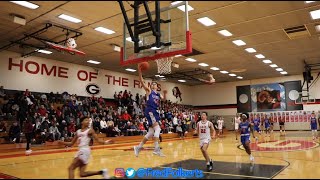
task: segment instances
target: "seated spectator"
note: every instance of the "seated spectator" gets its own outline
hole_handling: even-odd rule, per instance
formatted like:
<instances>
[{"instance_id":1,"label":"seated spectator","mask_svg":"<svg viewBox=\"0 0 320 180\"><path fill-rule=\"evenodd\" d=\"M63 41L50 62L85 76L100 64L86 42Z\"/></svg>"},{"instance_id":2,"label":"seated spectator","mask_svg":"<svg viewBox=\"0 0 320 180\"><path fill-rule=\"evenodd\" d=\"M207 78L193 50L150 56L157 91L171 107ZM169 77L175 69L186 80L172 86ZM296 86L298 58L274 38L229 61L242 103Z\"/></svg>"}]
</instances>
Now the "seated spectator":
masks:
<instances>
[{"instance_id":1,"label":"seated spectator","mask_svg":"<svg viewBox=\"0 0 320 180\"><path fill-rule=\"evenodd\" d=\"M138 135L138 129L136 125L129 121L128 120L127 127L128 136L131 136Z\"/></svg>"},{"instance_id":2,"label":"seated spectator","mask_svg":"<svg viewBox=\"0 0 320 180\"><path fill-rule=\"evenodd\" d=\"M94 129L96 133L100 133L100 118L96 117L93 121L93 129Z\"/></svg>"},{"instance_id":3,"label":"seated spectator","mask_svg":"<svg viewBox=\"0 0 320 180\"><path fill-rule=\"evenodd\" d=\"M65 127L64 128L61 132L61 140L64 141L68 140L70 137L68 133L68 129L67 126Z\"/></svg>"},{"instance_id":4,"label":"seated spectator","mask_svg":"<svg viewBox=\"0 0 320 180\"><path fill-rule=\"evenodd\" d=\"M107 127L107 123L104 117L103 117L101 121L100 122L100 130L102 133L106 133Z\"/></svg>"},{"instance_id":5,"label":"seated spectator","mask_svg":"<svg viewBox=\"0 0 320 180\"><path fill-rule=\"evenodd\" d=\"M9 137L10 141L12 141L14 143L20 143L20 135L21 131L20 126L19 126L17 121L16 120L10 128L9 131Z\"/></svg>"},{"instance_id":6,"label":"seated spectator","mask_svg":"<svg viewBox=\"0 0 320 180\"><path fill-rule=\"evenodd\" d=\"M122 119L126 121L128 121L132 119L130 115L130 113L129 115L127 111L124 111L126 112L122 115Z\"/></svg>"},{"instance_id":7,"label":"seated spectator","mask_svg":"<svg viewBox=\"0 0 320 180\"><path fill-rule=\"evenodd\" d=\"M56 123L54 123L49 129L49 139L54 140L52 141L59 140L60 140L61 134L59 131L57 125L56 127Z\"/></svg>"},{"instance_id":8,"label":"seated spectator","mask_svg":"<svg viewBox=\"0 0 320 180\"><path fill-rule=\"evenodd\" d=\"M42 117L45 117L47 113L47 111L45 107L43 106L45 105L41 105L37 113L40 113L38 114Z\"/></svg>"},{"instance_id":9,"label":"seated spectator","mask_svg":"<svg viewBox=\"0 0 320 180\"><path fill-rule=\"evenodd\" d=\"M145 135L147 132L147 131L144 126L143 122L140 122L139 125L139 127L138 127L141 135Z\"/></svg>"},{"instance_id":10,"label":"seated spectator","mask_svg":"<svg viewBox=\"0 0 320 180\"><path fill-rule=\"evenodd\" d=\"M107 127L106 134L107 137L117 137L119 134L113 125L112 123L111 125Z\"/></svg>"}]
</instances>

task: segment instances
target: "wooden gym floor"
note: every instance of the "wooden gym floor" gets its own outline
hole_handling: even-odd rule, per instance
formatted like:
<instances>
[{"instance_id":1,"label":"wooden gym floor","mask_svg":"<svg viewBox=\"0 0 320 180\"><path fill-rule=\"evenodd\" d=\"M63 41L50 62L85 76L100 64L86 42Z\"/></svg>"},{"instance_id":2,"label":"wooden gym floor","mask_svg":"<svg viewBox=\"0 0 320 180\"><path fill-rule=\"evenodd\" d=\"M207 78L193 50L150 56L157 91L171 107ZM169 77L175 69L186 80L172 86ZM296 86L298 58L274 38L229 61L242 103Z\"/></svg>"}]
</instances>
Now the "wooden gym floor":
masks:
<instances>
[{"instance_id":1,"label":"wooden gym floor","mask_svg":"<svg viewBox=\"0 0 320 180\"><path fill-rule=\"evenodd\" d=\"M160 144L166 157L159 157L152 154L153 143L150 142L145 145L145 150L141 151L138 158L134 156L132 146L139 143L126 143L101 146L93 146L92 155L87 170L99 170L103 168L109 168L109 176L114 176L114 172L116 168L132 168L137 169L143 167L147 167L160 169L166 167L179 168L179 167L190 170L197 169L204 170L204 178L209 179L216 179L227 178L238 179L251 178L268 179L272 178L276 179L287 178L320 178L320 173L317 167L320 167L320 150L318 142L312 141L311 132L307 131L296 131L286 132L286 136L279 136L279 132L275 131L271 137L260 137L257 143L251 138L254 158L256 162L250 163L248 156L242 148L231 131L225 136L212 141L208 150L209 154L214 161L214 167L212 172L205 172L206 167L204 159L199 148L199 140L190 136L183 140L178 138L166 140ZM67 151L64 147L59 149L41 150L34 150L31 156L25 156L23 152L0 152L0 178L34 178L38 179L42 178L46 179L67 178L68 174L67 168L71 163L76 152L77 148L72 148ZM75 176L79 178L78 169ZM101 176L91 177L101 179Z\"/></svg>"}]
</instances>

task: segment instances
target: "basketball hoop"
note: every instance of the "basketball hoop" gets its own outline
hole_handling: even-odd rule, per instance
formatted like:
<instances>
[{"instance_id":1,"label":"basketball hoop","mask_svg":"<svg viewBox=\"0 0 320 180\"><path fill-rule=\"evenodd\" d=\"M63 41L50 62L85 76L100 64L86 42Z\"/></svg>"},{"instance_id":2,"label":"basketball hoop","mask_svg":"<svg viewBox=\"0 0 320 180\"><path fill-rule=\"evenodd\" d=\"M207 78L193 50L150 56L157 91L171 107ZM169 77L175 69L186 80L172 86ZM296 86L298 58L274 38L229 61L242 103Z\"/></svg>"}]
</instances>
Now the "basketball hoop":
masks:
<instances>
[{"instance_id":1,"label":"basketball hoop","mask_svg":"<svg viewBox=\"0 0 320 180\"><path fill-rule=\"evenodd\" d=\"M157 64L158 69L158 73L161 74L169 74L171 73L171 69L174 56L170 56L172 57L166 57L158 59L155 60ZM178 42L180 43L173 43L172 45L157 52L156 53L162 52L161 53L172 51L170 50L181 49L183 46L183 42Z\"/></svg>"},{"instance_id":2,"label":"basketball hoop","mask_svg":"<svg viewBox=\"0 0 320 180\"><path fill-rule=\"evenodd\" d=\"M171 66L173 59L173 57L165 57L167 58L162 58L155 60L157 64L158 69L158 73L161 74L170 74L171 72Z\"/></svg>"}]
</instances>

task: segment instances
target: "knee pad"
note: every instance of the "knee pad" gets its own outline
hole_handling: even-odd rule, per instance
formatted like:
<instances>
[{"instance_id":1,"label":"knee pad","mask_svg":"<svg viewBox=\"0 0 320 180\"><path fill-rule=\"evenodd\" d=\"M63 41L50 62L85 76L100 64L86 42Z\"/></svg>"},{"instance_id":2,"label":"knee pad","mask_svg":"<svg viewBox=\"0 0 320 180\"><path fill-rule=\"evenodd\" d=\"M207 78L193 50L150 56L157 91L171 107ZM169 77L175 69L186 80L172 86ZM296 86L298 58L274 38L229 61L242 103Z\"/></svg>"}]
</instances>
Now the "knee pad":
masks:
<instances>
[{"instance_id":1,"label":"knee pad","mask_svg":"<svg viewBox=\"0 0 320 180\"><path fill-rule=\"evenodd\" d=\"M159 138L161 129L160 129L159 125L158 125L154 127L155 130L154 137Z\"/></svg>"},{"instance_id":2,"label":"knee pad","mask_svg":"<svg viewBox=\"0 0 320 180\"><path fill-rule=\"evenodd\" d=\"M148 132L145 136L146 139L152 138L154 134L154 129L150 127L149 128Z\"/></svg>"}]
</instances>

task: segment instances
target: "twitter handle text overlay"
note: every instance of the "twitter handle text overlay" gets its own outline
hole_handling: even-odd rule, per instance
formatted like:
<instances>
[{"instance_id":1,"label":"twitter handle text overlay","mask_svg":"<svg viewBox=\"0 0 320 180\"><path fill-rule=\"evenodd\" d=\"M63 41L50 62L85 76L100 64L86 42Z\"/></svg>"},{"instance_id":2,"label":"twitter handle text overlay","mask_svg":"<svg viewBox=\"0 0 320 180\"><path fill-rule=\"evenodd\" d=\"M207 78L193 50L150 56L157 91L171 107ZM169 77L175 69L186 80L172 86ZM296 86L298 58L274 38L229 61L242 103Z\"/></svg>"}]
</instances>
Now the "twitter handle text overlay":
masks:
<instances>
[{"instance_id":1,"label":"twitter handle text overlay","mask_svg":"<svg viewBox=\"0 0 320 180\"><path fill-rule=\"evenodd\" d=\"M186 170L182 168L174 169L168 167L166 168L161 169L145 168L139 168L139 169L135 171L133 168L128 168L126 171L126 176L129 178L137 177L140 178L146 177L159 178L202 178L204 175L202 170L195 169L193 170Z\"/></svg>"}]
</instances>

